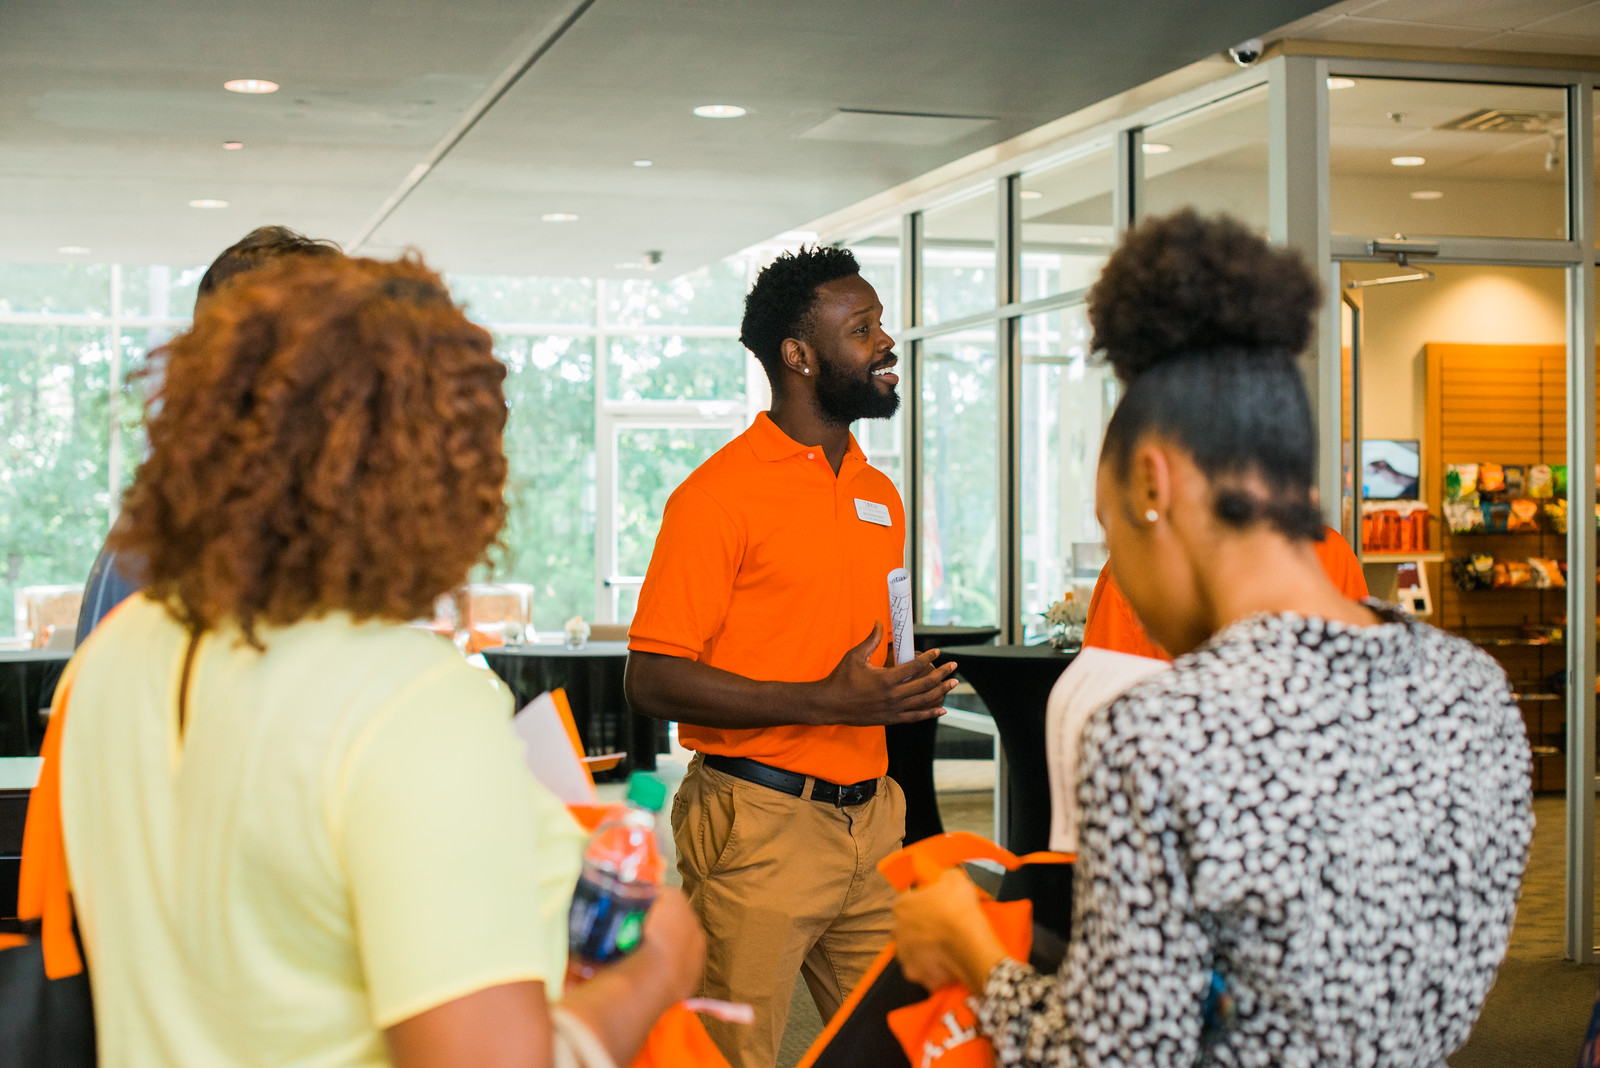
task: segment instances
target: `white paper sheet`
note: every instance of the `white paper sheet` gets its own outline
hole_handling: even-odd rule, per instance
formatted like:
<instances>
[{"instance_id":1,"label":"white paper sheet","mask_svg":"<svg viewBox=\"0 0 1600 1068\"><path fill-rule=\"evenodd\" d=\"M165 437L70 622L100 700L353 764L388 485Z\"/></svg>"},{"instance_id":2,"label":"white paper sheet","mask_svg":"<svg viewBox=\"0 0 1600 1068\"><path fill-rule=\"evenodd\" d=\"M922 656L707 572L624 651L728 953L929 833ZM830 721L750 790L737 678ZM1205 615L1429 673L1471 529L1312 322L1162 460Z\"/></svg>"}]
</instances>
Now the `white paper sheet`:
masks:
<instances>
[{"instance_id":1,"label":"white paper sheet","mask_svg":"<svg viewBox=\"0 0 1600 1068\"><path fill-rule=\"evenodd\" d=\"M524 741L526 763L537 779L564 804L596 804L598 799L594 786L571 742L551 694L546 692L533 699L513 719L514 730Z\"/></svg>"},{"instance_id":2,"label":"white paper sheet","mask_svg":"<svg viewBox=\"0 0 1600 1068\"><path fill-rule=\"evenodd\" d=\"M890 571L887 576L894 657L894 664L904 664L915 657L913 638L911 584L909 573L906 568L897 568Z\"/></svg>"}]
</instances>

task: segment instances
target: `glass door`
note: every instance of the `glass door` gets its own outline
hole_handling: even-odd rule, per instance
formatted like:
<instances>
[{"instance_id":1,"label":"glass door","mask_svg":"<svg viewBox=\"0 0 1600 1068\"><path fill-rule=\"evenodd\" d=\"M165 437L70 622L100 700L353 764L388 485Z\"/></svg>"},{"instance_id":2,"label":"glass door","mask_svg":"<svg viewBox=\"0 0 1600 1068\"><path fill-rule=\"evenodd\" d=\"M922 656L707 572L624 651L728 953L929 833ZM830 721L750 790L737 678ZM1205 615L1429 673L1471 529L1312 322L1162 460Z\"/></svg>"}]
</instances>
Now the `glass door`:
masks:
<instances>
[{"instance_id":1,"label":"glass door","mask_svg":"<svg viewBox=\"0 0 1600 1068\"><path fill-rule=\"evenodd\" d=\"M1567 270L1487 264L1406 265L1389 262L1340 263L1342 302L1340 345L1348 394L1341 437L1350 466L1345 495L1372 595L1401 602L1428 622L1475 643L1499 663L1512 683L1530 744L1537 825L1527 886L1560 886L1565 876L1568 722L1575 698L1567 684L1571 585L1595 577L1567 573L1569 521L1593 523L1594 502L1568 495ZM1564 956L1565 907L1558 893L1525 892L1519 905L1511 952L1539 960Z\"/></svg>"}]
</instances>

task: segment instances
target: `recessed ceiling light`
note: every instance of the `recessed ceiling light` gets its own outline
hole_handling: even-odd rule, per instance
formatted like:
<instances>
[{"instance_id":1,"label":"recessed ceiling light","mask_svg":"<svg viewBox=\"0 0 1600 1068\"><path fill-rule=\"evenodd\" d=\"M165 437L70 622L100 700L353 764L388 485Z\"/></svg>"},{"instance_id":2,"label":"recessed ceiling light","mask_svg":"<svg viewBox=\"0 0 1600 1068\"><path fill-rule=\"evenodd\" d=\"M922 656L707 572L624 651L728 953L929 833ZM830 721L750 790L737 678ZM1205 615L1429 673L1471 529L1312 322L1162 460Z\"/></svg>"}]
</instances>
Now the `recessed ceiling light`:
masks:
<instances>
[{"instance_id":1,"label":"recessed ceiling light","mask_svg":"<svg viewBox=\"0 0 1600 1068\"><path fill-rule=\"evenodd\" d=\"M1423 165L1427 162L1424 157L1416 156L1397 156L1390 159L1391 164L1398 167L1418 167Z\"/></svg>"},{"instance_id":2,"label":"recessed ceiling light","mask_svg":"<svg viewBox=\"0 0 1600 1068\"><path fill-rule=\"evenodd\" d=\"M653 160L647 159L637 159L633 161L633 166L640 168L647 168L653 166Z\"/></svg>"},{"instance_id":3,"label":"recessed ceiling light","mask_svg":"<svg viewBox=\"0 0 1600 1068\"><path fill-rule=\"evenodd\" d=\"M222 149L232 151L241 150L244 146L243 141L226 141L222 143Z\"/></svg>"},{"instance_id":4,"label":"recessed ceiling light","mask_svg":"<svg viewBox=\"0 0 1600 1068\"><path fill-rule=\"evenodd\" d=\"M189 201L189 206L199 209L222 209L229 207L229 202L225 200L217 199L202 198Z\"/></svg>"},{"instance_id":5,"label":"recessed ceiling light","mask_svg":"<svg viewBox=\"0 0 1600 1068\"><path fill-rule=\"evenodd\" d=\"M548 222L569 222L578 220L579 216L576 214L564 212L554 212L541 215L541 220Z\"/></svg>"},{"instance_id":6,"label":"recessed ceiling light","mask_svg":"<svg viewBox=\"0 0 1600 1068\"><path fill-rule=\"evenodd\" d=\"M1441 199L1444 195L1443 191L1433 190L1419 190L1410 193L1410 198L1415 200L1424 201L1428 201Z\"/></svg>"},{"instance_id":7,"label":"recessed ceiling light","mask_svg":"<svg viewBox=\"0 0 1600 1068\"><path fill-rule=\"evenodd\" d=\"M58 247L57 252L61 254L72 255L81 255L88 254L91 250L87 247L72 245Z\"/></svg>"},{"instance_id":8,"label":"recessed ceiling light","mask_svg":"<svg viewBox=\"0 0 1600 1068\"><path fill-rule=\"evenodd\" d=\"M1024 200L1036 200L1042 198L1044 194L1036 190L1022 190L1019 197Z\"/></svg>"},{"instance_id":9,"label":"recessed ceiling light","mask_svg":"<svg viewBox=\"0 0 1600 1068\"><path fill-rule=\"evenodd\" d=\"M231 80L224 83L224 88L229 91L244 94L268 94L277 91L280 87L278 83L266 79L245 78Z\"/></svg>"},{"instance_id":10,"label":"recessed ceiling light","mask_svg":"<svg viewBox=\"0 0 1600 1068\"><path fill-rule=\"evenodd\" d=\"M737 118L746 115L746 109L737 105L723 104L712 104L695 107L692 111L696 116L715 119Z\"/></svg>"},{"instance_id":11,"label":"recessed ceiling light","mask_svg":"<svg viewBox=\"0 0 1600 1068\"><path fill-rule=\"evenodd\" d=\"M622 262L614 264L614 269L635 270L639 270L646 269L648 265L642 262Z\"/></svg>"},{"instance_id":12,"label":"recessed ceiling light","mask_svg":"<svg viewBox=\"0 0 1600 1068\"><path fill-rule=\"evenodd\" d=\"M1147 155L1158 155L1168 153L1172 151L1172 146L1168 144L1156 142L1143 142L1141 146L1142 152Z\"/></svg>"},{"instance_id":13,"label":"recessed ceiling light","mask_svg":"<svg viewBox=\"0 0 1600 1068\"><path fill-rule=\"evenodd\" d=\"M1353 87L1356 83L1353 78L1338 76L1329 76L1326 82L1328 90L1338 90Z\"/></svg>"}]
</instances>

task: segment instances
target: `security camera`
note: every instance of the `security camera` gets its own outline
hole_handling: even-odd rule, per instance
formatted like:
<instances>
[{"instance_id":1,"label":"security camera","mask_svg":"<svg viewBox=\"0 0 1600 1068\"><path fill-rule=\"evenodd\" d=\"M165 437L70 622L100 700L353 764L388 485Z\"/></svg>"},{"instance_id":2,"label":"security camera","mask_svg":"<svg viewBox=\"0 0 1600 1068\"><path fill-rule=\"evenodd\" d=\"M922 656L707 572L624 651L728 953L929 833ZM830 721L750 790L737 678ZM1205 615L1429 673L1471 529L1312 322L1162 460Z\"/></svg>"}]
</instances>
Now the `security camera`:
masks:
<instances>
[{"instance_id":1,"label":"security camera","mask_svg":"<svg viewBox=\"0 0 1600 1068\"><path fill-rule=\"evenodd\" d=\"M1235 64L1241 67L1251 66L1260 60L1264 49L1263 42L1258 38L1251 38L1228 49L1228 54Z\"/></svg>"}]
</instances>

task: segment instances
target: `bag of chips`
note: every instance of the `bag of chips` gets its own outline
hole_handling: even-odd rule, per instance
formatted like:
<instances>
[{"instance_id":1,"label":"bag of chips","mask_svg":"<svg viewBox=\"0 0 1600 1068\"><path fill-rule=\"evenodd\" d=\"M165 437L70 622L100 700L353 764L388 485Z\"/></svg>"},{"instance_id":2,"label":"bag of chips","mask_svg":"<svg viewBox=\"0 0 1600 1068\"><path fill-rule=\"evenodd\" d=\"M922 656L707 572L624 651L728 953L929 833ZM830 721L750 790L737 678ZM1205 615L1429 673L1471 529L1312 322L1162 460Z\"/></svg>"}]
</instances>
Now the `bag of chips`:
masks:
<instances>
[{"instance_id":1,"label":"bag of chips","mask_svg":"<svg viewBox=\"0 0 1600 1068\"><path fill-rule=\"evenodd\" d=\"M1568 469L1566 464L1560 464L1551 466L1554 496L1565 497L1567 493L1568 477Z\"/></svg>"},{"instance_id":2,"label":"bag of chips","mask_svg":"<svg viewBox=\"0 0 1600 1068\"><path fill-rule=\"evenodd\" d=\"M1531 466L1528 470L1526 491L1529 496L1538 499L1547 499L1553 497L1553 474L1549 465L1539 464Z\"/></svg>"},{"instance_id":3,"label":"bag of chips","mask_svg":"<svg viewBox=\"0 0 1600 1068\"><path fill-rule=\"evenodd\" d=\"M1481 508L1476 502L1461 501L1446 501L1443 505L1444 516L1449 531L1455 534L1468 533L1484 530L1484 517Z\"/></svg>"},{"instance_id":4,"label":"bag of chips","mask_svg":"<svg viewBox=\"0 0 1600 1068\"><path fill-rule=\"evenodd\" d=\"M1532 571L1527 561L1496 561L1493 566L1493 587L1498 589L1503 588L1520 588L1532 586Z\"/></svg>"},{"instance_id":5,"label":"bag of chips","mask_svg":"<svg viewBox=\"0 0 1600 1068\"><path fill-rule=\"evenodd\" d=\"M1556 499L1546 503L1543 508L1553 533L1564 536L1567 532L1568 513L1567 502L1563 499Z\"/></svg>"},{"instance_id":6,"label":"bag of chips","mask_svg":"<svg viewBox=\"0 0 1600 1068\"><path fill-rule=\"evenodd\" d=\"M1458 589L1467 592L1490 588L1494 575L1494 559L1489 556L1480 554L1474 556L1454 558L1450 561L1453 582Z\"/></svg>"},{"instance_id":7,"label":"bag of chips","mask_svg":"<svg viewBox=\"0 0 1600 1068\"><path fill-rule=\"evenodd\" d=\"M1475 500L1478 486L1478 465L1474 463L1447 465L1444 484L1446 501Z\"/></svg>"},{"instance_id":8,"label":"bag of chips","mask_svg":"<svg viewBox=\"0 0 1600 1068\"><path fill-rule=\"evenodd\" d=\"M1484 523L1484 530L1489 533L1507 533L1510 514L1510 504L1505 502L1485 502L1481 507Z\"/></svg>"},{"instance_id":9,"label":"bag of chips","mask_svg":"<svg viewBox=\"0 0 1600 1068\"><path fill-rule=\"evenodd\" d=\"M1507 530L1511 532L1536 532L1538 528L1537 518L1539 509L1538 502L1528 498L1521 498L1509 502L1509 516L1507 522Z\"/></svg>"},{"instance_id":10,"label":"bag of chips","mask_svg":"<svg viewBox=\"0 0 1600 1068\"><path fill-rule=\"evenodd\" d=\"M1505 465L1503 469L1504 475L1504 492L1510 496L1522 496L1526 491L1526 468L1522 465Z\"/></svg>"},{"instance_id":11,"label":"bag of chips","mask_svg":"<svg viewBox=\"0 0 1600 1068\"><path fill-rule=\"evenodd\" d=\"M1565 588L1564 566L1560 561L1546 558L1529 558L1528 562L1534 587L1541 589L1558 589Z\"/></svg>"},{"instance_id":12,"label":"bag of chips","mask_svg":"<svg viewBox=\"0 0 1600 1068\"><path fill-rule=\"evenodd\" d=\"M1478 487L1481 492L1488 493L1499 493L1505 489L1505 471L1502 465L1494 463L1486 463L1479 466Z\"/></svg>"}]
</instances>

